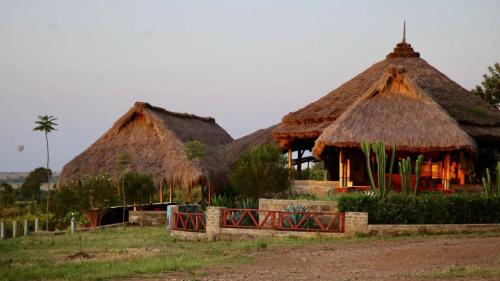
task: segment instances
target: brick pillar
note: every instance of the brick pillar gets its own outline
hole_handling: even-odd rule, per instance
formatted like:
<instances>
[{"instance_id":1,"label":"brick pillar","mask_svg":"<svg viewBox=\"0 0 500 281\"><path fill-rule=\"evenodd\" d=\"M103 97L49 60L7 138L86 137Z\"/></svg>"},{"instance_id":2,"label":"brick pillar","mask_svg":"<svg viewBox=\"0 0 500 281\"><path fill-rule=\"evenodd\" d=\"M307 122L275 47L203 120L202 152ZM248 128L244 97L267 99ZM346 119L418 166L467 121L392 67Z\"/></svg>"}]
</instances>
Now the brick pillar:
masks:
<instances>
[{"instance_id":1,"label":"brick pillar","mask_svg":"<svg viewBox=\"0 0 500 281\"><path fill-rule=\"evenodd\" d=\"M364 212L346 212L345 215L345 231L346 235L353 235L357 233L368 234L368 213Z\"/></svg>"},{"instance_id":2,"label":"brick pillar","mask_svg":"<svg viewBox=\"0 0 500 281\"><path fill-rule=\"evenodd\" d=\"M212 241L214 241L220 238L220 228L222 212L223 207L207 207L206 214L206 234L207 240Z\"/></svg>"}]
</instances>

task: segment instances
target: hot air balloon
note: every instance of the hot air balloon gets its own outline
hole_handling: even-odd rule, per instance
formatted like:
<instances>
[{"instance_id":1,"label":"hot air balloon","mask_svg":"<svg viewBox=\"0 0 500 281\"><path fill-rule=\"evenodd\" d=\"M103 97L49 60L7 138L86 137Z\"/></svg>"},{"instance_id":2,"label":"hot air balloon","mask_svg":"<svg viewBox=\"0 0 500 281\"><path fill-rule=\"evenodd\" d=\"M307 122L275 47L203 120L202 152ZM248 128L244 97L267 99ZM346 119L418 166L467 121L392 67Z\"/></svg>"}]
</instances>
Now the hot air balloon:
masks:
<instances>
[{"instance_id":1,"label":"hot air balloon","mask_svg":"<svg viewBox=\"0 0 500 281\"><path fill-rule=\"evenodd\" d=\"M23 152L24 148L24 145L20 144L18 145L17 146L17 150L19 153Z\"/></svg>"}]
</instances>

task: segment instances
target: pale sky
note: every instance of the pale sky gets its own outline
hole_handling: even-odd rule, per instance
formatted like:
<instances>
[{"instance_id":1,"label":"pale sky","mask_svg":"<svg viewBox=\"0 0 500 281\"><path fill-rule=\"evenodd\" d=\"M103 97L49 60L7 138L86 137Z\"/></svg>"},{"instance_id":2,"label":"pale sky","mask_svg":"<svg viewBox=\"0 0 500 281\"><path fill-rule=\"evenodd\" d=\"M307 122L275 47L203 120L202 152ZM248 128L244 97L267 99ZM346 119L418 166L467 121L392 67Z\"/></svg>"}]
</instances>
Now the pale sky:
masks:
<instances>
[{"instance_id":1,"label":"pale sky","mask_svg":"<svg viewBox=\"0 0 500 281\"><path fill-rule=\"evenodd\" d=\"M500 61L500 1L339 1L234 1L180 1L133 1L119 0L45 1L0 0L0 171L28 171L45 163L44 139L42 133L32 131L33 123L41 113L59 117L59 130L49 135L53 170L60 171L62 166L89 146L137 101L145 101L172 111L185 112L212 117L235 138L277 123L284 115L318 99L376 62L383 59L401 39L403 19L407 21L407 40L423 58L452 79L468 89L479 83L488 66ZM25 146L24 152L18 154L16 147L19 143Z\"/></svg>"}]
</instances>

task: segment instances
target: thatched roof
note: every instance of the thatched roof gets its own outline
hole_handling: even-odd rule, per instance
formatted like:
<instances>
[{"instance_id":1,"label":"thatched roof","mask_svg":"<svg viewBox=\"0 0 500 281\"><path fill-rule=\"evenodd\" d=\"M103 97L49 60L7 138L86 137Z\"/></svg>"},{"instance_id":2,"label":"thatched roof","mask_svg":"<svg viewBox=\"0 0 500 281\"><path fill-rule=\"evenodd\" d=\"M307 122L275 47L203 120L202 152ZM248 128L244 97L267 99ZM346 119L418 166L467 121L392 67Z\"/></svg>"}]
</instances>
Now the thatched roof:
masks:
<instances>
[{"instance_id":1,"label":"thatched roof","mask_svg":"<svg viewBox=\"0 0 500 281\"><path fill-rule=\"evenodd\" d=\"M133 162L131 169L150 174L157 183L163 181L186 186L192 183L204 183L207 179L209 184L213 184L225 177L228 172L229 168L221 152L217 147L232 141L231 136L215 122L214 118L204 118L189 114L171 112L147 103L138 102L111 127L106 133L87 149L64 166L59 178L59 184L77 179L86 174L94 174L102 172L108 172L114 176L118 176L117 157L120 152L127 152L132 156ZM185 154L183 144L192 140L198 140L204 143L206 156L198 163L188 160Z\"/></svg>"},{"instance_id":2,"label":"thatched roof","mask_svg":"<svg viewBox=\"0 0 500 281\"><path fill-rule=\"evenodd\" d=\"M339 147L359 147L361 142L366 139L371 142L382 141L391 147L394 143L399 151L422 152L432 151L475 150L476 146L474 141L443 108L430 97L427 90L420 87L414 79L407 77L405 66L394 66L390 65L379 80L372 85L357 101L329 126L325 130L315 142L313 153L316 157L320 157L326 146Z\"/></svg>"},{"instance_id":3,"label":"thatched roof","mask_svg":"<svg viewBox=\"0 0 500 281\"><path fill-rule=\"evenodd\" d=\"M273 124L273 126L263 129L258 130L248 135L235 140L232 142L223 146L222 149L224 155L226 159L230 165L238 160L239 156L255 147L265 144L273 142L272 131L278 126Z\"/></svg>"},{"instance_id":4,"label":"thatched roof","mask_svg":"<svg viewBox=\"0 0 500 281\"><path fill-rule=\"evenodd\" d=\"M426 94L438 104L463 127L470 135L476 139L486 138L500 140L500 111L453 81L426 62L418 53L413 51L409 43L402 42L397 45L393 52L389 54L385 60L380 61L318 100L302 108L283 117L282 122L273 132L273 136L276 140L285 139L293 139L316 138L335 120L376 83L382 76L389 65L397 65L406 68L406 77L412 81L419 88L425 90Z\"/></svg>"}]
</instances>

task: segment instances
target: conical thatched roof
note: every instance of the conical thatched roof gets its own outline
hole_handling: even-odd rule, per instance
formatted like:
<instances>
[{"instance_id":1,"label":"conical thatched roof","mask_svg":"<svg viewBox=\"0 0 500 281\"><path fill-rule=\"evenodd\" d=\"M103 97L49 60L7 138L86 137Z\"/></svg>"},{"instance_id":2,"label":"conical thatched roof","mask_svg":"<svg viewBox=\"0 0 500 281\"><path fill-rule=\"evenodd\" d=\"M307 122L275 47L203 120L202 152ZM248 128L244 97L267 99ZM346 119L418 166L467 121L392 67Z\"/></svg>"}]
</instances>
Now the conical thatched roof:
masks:
<instances>
[{"instance_id":1,"label":"conical thatched roof","mask_svg":"<svg viewBox=\"0 0 500 281\"><path fill-rule=\"evenodd\" d=\"M478 140L500 141L500 111L454 82L422 59L418 53L413 51L409 44L402 42L397 45L393 52L388 55L386 59L375 64L325 96L301 109L290 113L283 118L281 124L273 131L273 136L276 140L285 139L293 139L316 138L335 120L343 113L381 78L389 65L397 65L406 68L406 77L412 81L419 88L425 90L426 94L438 104L452 117L473 137Z\"/></svg>"},{"instance_id":2,"label":"conical thatched roof","mask_svg":"<svg viewBox=\"0 0 500 281\"><path fill-rule=\"evenodd\" d=\"M223 156L222 152L217 147L232 142L231 136L215 122L214 118L204 118L193 115L170 112L161 108L152 106L146 103L138 102L114 124L112 128L81 154L65 165L59 177L59 184L72 180L77 179L86 174L94 174L107 171L114 176L118 176L117 159L120 152L128 152L132 157L133 163L130 169L150 174L157 183L163 181L186 186L192 183L203 183L208 180L208 184L214 184L223 179L228 172L229 167ZM201 141L205 146L205 156L202 161L194 162L187 159L184 150L184 143L193 140Z\"/></svg>"},{"instance_id":3,"label":"conical thatched roof","mask_svg":"<svg viewBox=\"0 0 500 281\"><path fill-rule=\"evenodd\" d=\"M476 144L469 136L448 113L429 96L426 90L421 88L413 79L406 77L406 69L402 66L394 66L390 65L385 71L381 78L368 89L357 101L329 126L325 130L315 142L313 153L316 157L320 157L325 146L342 147L359 147L363 139L371 142L382 141L388 145L396 144L398 151L424 152L431 151L476 150Z\"/></svg>"}]
</instances>

